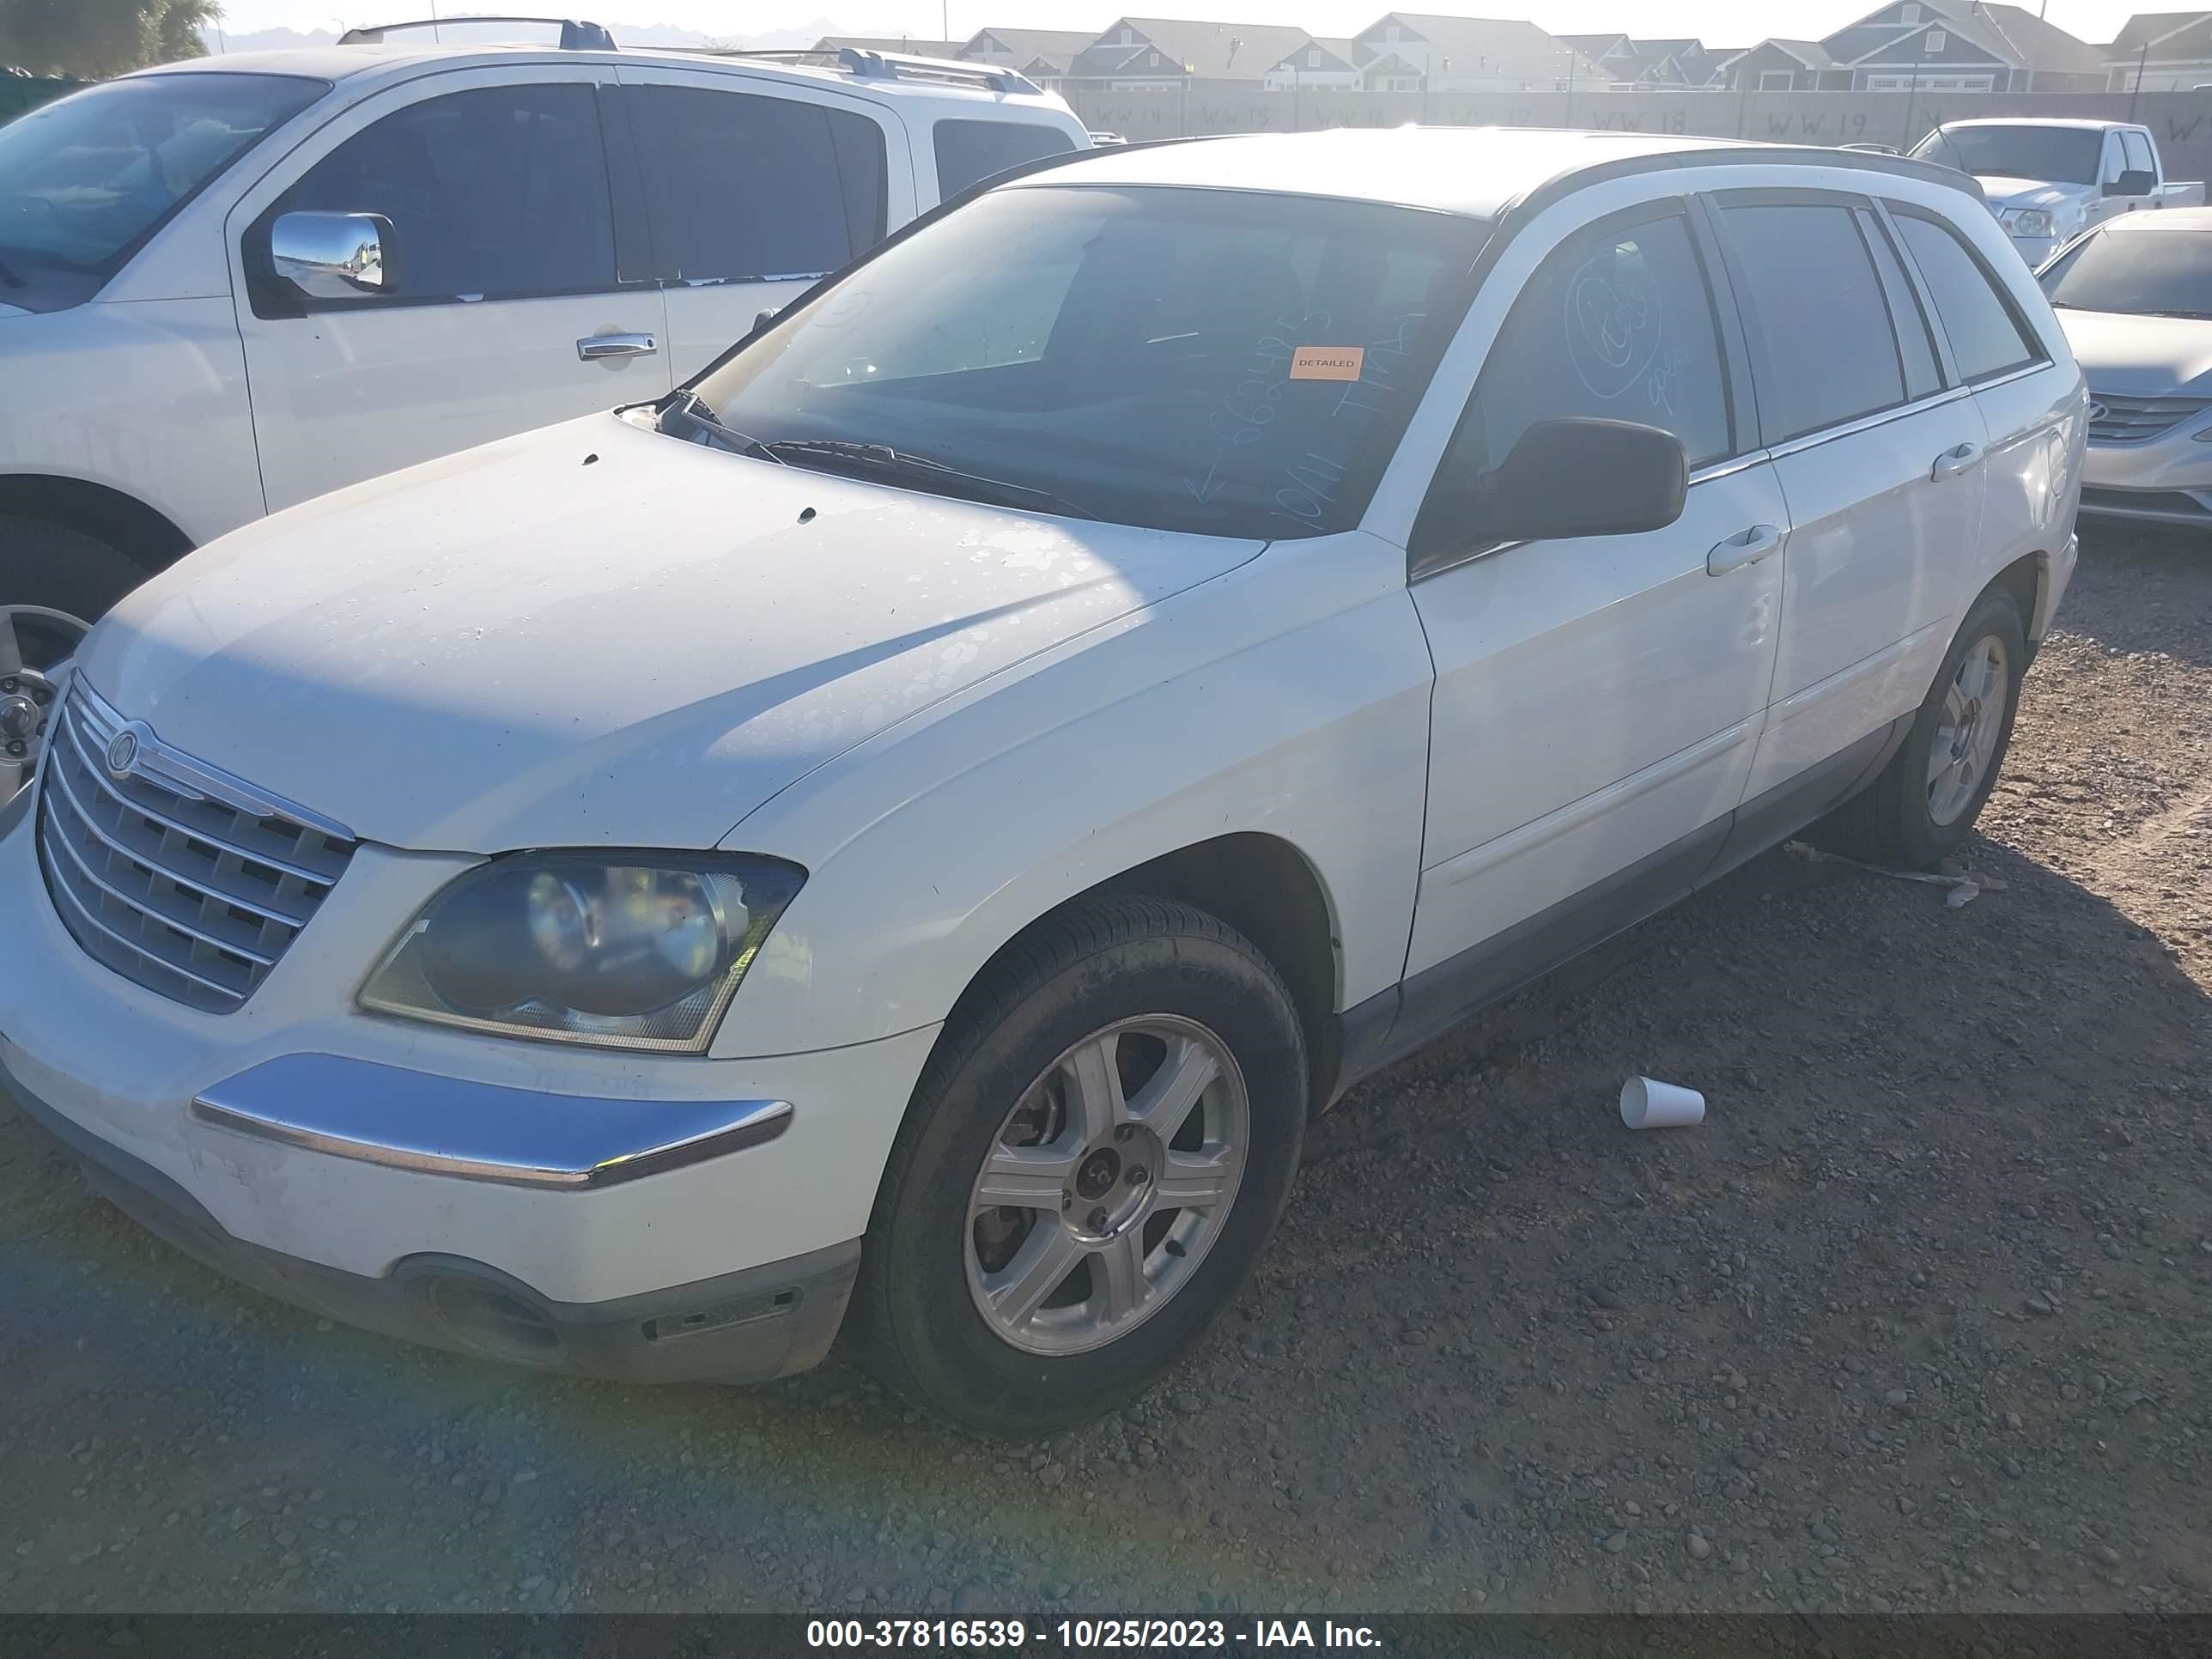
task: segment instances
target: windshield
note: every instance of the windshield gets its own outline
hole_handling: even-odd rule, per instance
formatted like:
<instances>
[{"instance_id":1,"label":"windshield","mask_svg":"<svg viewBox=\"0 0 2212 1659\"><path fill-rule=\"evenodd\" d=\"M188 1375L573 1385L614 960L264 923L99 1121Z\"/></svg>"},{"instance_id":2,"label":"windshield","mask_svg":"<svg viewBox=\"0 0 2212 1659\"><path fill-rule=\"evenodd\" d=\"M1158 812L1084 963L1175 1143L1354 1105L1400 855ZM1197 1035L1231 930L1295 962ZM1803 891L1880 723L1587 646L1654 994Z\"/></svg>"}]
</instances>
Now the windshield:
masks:
<instances>
[{"instance_id":1,"label":"windshield","mask_svg":"<svg viewBox=\"0 0 2212 1659\"><path fill-rule=\"evenodd\" d=\"M2097 182L2103 134L2096 130L2028 125L1945 127L1931 134L1911 152L1915 158L1934 161L1977 176L2002 176L2033 180L2090 185Z\"/></svg>"},{"instance_id":2,"label":"windshield","mask_svg":"<svg viewBox=\"0 0 2212 1659\"><path fill-rule=\"evenodd\" d=\"M1468 298L1469 271L1489 228L1480 221L1401 208L1291 196L1187 188L1012 187L981 198L872 260L702 376L691 410L768 447L781 459L924 489L1162 529L1255 538L1321 534L1355 525ZM663 429L697 433L678 404ZM832 445L881 447L871 457Z\"/></svg>"},{"instance_id":3,"label":"windshield","mask_svg":"<svg viewBox=\"0 0 2212 1659\"><path fill-rule=\"evenodd\" d=\"M2053 305L2101 312L2212 318L2212 232L2156 230L2126 234L2097 232L2045 270L2039 280Z\"/></svg>"},{"instance_id":4,"label":"windshield","mask_svg":"<svg viewBox=\"0 0 2212 1659\"><path fill-rule=\"evenodd\" d=\"M20 291L55 286L37 281L40 275L64 277L62 301L80 299L116 271L167 216L268 131L322 95L328 83L301 78L252 74L198 72L131 77L86 88L0 126L0 303L30 304Z\"/></svg>"}]
</instances>

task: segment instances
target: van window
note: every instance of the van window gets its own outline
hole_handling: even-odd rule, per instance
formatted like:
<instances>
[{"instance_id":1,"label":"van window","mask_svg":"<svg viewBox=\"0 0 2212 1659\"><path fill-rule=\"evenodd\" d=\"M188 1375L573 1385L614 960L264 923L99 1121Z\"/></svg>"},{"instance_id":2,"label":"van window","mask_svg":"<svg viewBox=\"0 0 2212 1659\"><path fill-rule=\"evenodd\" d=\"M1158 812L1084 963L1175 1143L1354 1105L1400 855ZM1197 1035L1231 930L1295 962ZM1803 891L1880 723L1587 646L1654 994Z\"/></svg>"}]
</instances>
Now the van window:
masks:
<instances>
[{"instance_id":1,"label":"van window","mask_svg":"<svg viewBox=\"0 0 2212 1659\"><path fill-rule=\"evenodd\" d=\"M1902 404L1905 385L1890 311L1868 245L1850 205L1793 202L1726 204L1722 212L1753 326L1765 348L1766 378L1759 387L1761 410L1769 442L1782 442Z\"/></svg>"},{"instance_id":2,"label":"van window","mask_svg":"<svg viewBox=\"0 0 2212 1659\"><path fill-rule=\"evenodd\" d=\"M2039 360L2044 354L2023 328L1978 259L1948 225L1908 210L1894 216L1910 253L1927 283L1962 379L1972 381L2008 372Z\"/></svg>"},{"instance_id":3,"label":"van window","mask_svg":"<svg viewBox=\"0 0 2212 1659\"><path fill-rule=\"evenodd\" d=\"M607 169L593 88L580 82L481 88L433 97L386 116L341 143L282 196L271 215L300 210L380 214L391 221L395 257L387 257L386 295L398 301L507 297L611 289L616 285L616 261Z\"/></svg>"},{"instance_id":4,"label":"van window","mask_svg":"<svg viewBox=\"0 0 2212 1659\"><path fill-rule=\"evenodd\" d=\"M979 181L1024 162L1075 149L1073 140L1056 128L1036 124L974 120L939 120L934 126L934 149L940 199L948 198Z\"/></svg>"},{"instance_id":5,"label":"van window","mask_svg":"<svg viewBox=\"0 0 2212 1659\"><path fill-rule=\"evenodd\" d=\"M1860 228L1879 270L1896 324L1897 337L1905 372L1907 398L1914 399L1931 395L1942 388L1941 372L1929 323L1887 234L1869 209L1855 210Z\"/></svg>"},{"instance_id":6,"label":"van window","mask_svg":"<svg viewBox=\"0 0 2212 1659\"><path fill-rule=\"evenodd\" d=\"M866 115L783 98L693 87L646 85L628 92L659 274L669 280L762 280L821 276L872 246L884 234L885 155L882 129Z\"/></svg>"},{"instance_id":7,"label":"van window","mask_svg":"<svg viewBox=\"0 0 2212 1659\"><path fill-rule=\"evenodd\" d=\"M1441 474L1455 480L1470 479L1500 465L1529 427L1546 420L1595 416L1656 425L1679 437L1692 467L1725 458L1733 448L1723 360L1709 286L1686 220L1671 213L1625 228L1602 228L1571 240L1547 258L1516 298L1483 369ZM1457 509L1437 503L1437 519L1450 523Z\"/></svg>"}]
</instances>

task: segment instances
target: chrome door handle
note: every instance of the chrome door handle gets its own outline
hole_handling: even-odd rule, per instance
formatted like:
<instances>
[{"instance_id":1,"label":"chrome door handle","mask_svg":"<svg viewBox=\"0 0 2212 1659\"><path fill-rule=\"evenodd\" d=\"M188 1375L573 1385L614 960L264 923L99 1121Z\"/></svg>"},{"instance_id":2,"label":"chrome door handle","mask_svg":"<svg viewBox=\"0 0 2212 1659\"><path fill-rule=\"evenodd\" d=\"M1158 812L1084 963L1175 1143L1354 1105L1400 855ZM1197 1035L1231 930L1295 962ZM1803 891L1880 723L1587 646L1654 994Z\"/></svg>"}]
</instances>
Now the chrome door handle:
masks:
<instances>
[{"instance_id":1,"label":"chrome door handle","mask_svg":"<svg viewBox=\"0 0 2212 1659\"><path fill-rule=\"evenodd\" d=\"M1936 458L1932 469L1932 479L1938 482L1962 476L1980 464L1984 453L1981 446L1968 441L1944 452Z\"/></svg>"},{"instance_id":2,"label":"chrome door handle","mask_svg":"<svg viewBox=\"0 0 2212 1659\"><path fill-rule=\"evenodd\" d=\"M1778 526L1762 524L1754 526L1716 544L1708 554L1708 574L1717 576L1762 562L1782 546L1784 533Z\"/></svg>"},{"instance_id":3,"label":"chrome door handle","mask_svg":"<svg viewBox=\"0 0 2212 1659\"><path fill-rule=\"evenodd\" d=\"M657 337L651 333L610 333L585 337L575 341L579 359L586 362L650 355L659 350Z\"/></svg>"}]
</instances>

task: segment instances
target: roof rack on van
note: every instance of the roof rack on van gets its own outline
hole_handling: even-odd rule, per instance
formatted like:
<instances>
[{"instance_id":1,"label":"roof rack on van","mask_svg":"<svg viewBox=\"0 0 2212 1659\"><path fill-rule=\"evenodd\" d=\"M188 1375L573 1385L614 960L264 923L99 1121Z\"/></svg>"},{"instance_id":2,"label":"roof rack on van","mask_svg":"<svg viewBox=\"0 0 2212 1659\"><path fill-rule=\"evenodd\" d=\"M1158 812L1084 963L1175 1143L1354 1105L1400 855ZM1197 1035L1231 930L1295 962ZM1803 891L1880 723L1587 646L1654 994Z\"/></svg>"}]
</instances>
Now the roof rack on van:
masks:
<instances>
[{"instance_id":1,"label":"roof rack on van","mask_svg":"<svg viewBox=\"0 0 2212 1659\"><path fill-rule=\"evenodd\" d=\"M906 80L985 88L1006 94L1038 94L1042 89L1021 75L990 65L851 47L835 48L740 49L678 48L711 56L841 68L858 78Z\"/></svg>"},{"instance_id":2,"label":"roof rack on van","mask_svg":"<svg viewBox=\"0 0 2212 1659\"><path fill-rule=\"evenodd\" d=\"M337 44L384 44L386 35L397 32L440 28L446 26L493 24L525 24L557 26L561 31L559 47L569 51L614 51L617 46L610 33L599 24L561 18L514 15L483 16L465 15L404 21L346 29Z\"/></svg>"}]
</instances>

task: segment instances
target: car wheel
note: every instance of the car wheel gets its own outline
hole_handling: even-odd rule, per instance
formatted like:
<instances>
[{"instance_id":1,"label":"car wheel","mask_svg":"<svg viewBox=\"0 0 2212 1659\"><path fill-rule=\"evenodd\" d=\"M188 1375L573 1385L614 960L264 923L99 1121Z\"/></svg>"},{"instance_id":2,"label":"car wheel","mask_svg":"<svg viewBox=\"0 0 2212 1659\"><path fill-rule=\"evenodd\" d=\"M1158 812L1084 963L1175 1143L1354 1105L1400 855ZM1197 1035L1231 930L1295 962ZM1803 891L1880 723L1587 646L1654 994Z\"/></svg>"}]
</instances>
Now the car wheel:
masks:
<instances>
[{"instance_id":1,"label":"car wheel","mask_svg":"<svg viewBox=\"0 0 2212 1659\"><path fill-rule=\"evenodd\" d=\"M1930 867L1964 843L1996 781L2008 745L2028 653L2019 608L2010 593L1996 588L1982 595L1955 637L1904 743L1871 786L1815 826L1808 838L1830 850L1874 863L1905 867Z\"/></svg>"},{"instance_id":2,"label":"car wheel","mask_svg":"<svg viewBox=\"0 0 2212 1659\"><path fill-rule=\"evenodd\" d=\"M1308 1109L1305 1044L1282 978L1253 945L1219 920L1177 902L1120 896L1088 903L1048 921L1005 954L969 993L933 1054L886 1167L866 1242L848 1334L865 1362L900 1394L972 1432L1016 1438L1042 1434L1109 1412L1141 1392L1191 1348L1243 1283L1281 1213L1296 1168Z\"/></svg>"},{"instance_id":3,"label":"car wheel","mask_svg":"<svg viewBox=\"0 0 2212 1659\"><path fill-rule=\"evenodd\" d=\"M98 620L113 604L146 579L148 572L114 545L46 520L0 514L0 605L34 605L60 611L90 623Z\"/></svg>"}]
</instances>

